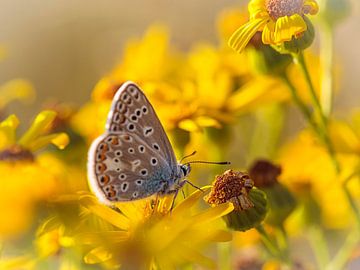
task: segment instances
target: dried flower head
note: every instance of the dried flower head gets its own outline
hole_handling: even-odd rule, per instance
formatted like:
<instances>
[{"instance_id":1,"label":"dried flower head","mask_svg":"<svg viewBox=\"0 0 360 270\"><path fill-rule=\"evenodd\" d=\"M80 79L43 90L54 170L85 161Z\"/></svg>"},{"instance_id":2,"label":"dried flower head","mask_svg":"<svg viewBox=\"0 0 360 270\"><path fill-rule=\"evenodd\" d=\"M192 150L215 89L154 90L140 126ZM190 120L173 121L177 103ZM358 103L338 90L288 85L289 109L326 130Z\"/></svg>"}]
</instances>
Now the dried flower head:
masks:
<instances>
[{"instance_id":1,"label":"dried flower head","mask_svg":"<svg viewBox=\"0 0 360 270\"><path fill-rule=\"evenodd\" d=\"M235 210L243 210L251 208L254 206L248 196L249 190L251 190L254 184L248 175L244 173L231 170L227 170L221 175L216 176L216 178L213 184L213 187L210 193L205 199L207 203L211 204L216 205L228 202L232 202L234 204Z\"/></svg>"}]
</instances>

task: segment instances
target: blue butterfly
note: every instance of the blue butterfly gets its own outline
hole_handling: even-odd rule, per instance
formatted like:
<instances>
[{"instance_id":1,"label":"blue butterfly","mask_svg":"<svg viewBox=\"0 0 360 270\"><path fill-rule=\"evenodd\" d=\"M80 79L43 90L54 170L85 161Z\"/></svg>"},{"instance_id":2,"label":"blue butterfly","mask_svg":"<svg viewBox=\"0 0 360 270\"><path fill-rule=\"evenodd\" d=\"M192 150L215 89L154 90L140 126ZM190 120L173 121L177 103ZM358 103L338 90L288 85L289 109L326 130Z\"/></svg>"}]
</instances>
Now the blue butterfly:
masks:
<instances>
[{"instance_id":1,"label":"blue butterfly","mask_svg":"<svg viewBox=\"0 0 360 270\"><path fill-rule=\"evenodd\" d=\"M91 187L101 201L105 202L128 201L140 199L156 194L161 195L175 193L188 181L184 179L191 171L190 163L184 164L178 164L173 149L165 132L152 106L144 94L136 84L130 81L123 84L115 94L106 124L106 131L93 142L88 153L88 176Z\"/></svg>"}]
</instances>

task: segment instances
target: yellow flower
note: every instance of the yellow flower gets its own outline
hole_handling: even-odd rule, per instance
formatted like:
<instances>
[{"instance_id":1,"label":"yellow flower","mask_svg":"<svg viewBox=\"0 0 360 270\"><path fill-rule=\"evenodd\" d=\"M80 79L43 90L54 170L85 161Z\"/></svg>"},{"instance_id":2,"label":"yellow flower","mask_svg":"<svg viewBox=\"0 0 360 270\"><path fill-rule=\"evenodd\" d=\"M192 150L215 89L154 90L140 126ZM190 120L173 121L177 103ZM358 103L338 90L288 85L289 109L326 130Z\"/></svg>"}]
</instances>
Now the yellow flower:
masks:
<instances>
[{"instance_id":1,"label":"yellow flower","mask_svg":"<svg viewBox=\"0 0 360 270\"><path fill-rule=\"evenodd\" d=\"M209 243L227 241L231 240L231 234L221 229L221 224L217 223L219 218L233 210L232 204L226 204L200 211L196 210L196 204L202 196L202 192L198 190L182 201L170 212L173 196L164 197L156 200L145 200L116 204L117 211L101 204L91 195L82 195L79 203L85 207L87 215L94 215L109 224L106 229L95 232L85 232L74 236L77 242L93 247L84 257L85 262L89 264L106 263L113 266L121 265L125 269L154 269L155 265L163 269L174 269L178 266L187 263L197 263L209 268L215 268L215 263L207 257L201 254L199 250Z\"/></svg>"},{"instance_id":2,"label":"yellow flower","mask_svg":"<svg viewBox=\"0 0 360 270\"><path fill-rule=\"evenodd\" d=\"M0 110L4 108L7 104L15 100L28 101L32 101L35 95L35 92L33 87L28 81L21 79L13 79L1 85L0 86Z\"/></svg>"},{"instance_id":3,"label":"yellow flower","mask_svg":"<svg viewBox=\"0 0 360 270\"><path fill-rule=\"evenodd\" d=\"M262 31L262 40L264 44L278 45L286 41L290 41L293 37L297 38L308 29L303 17L307 14L315 15L318 11L318 4L313 0L250 0L248 7L250 15L250 20L235 31L229 40L229 46L238 52L242 51L257 31Z\"/></svg>"},{"instance_id":4,"label":"yellow flower","mask_svg":"<svg viewBox=\"0 0 360 270\"><path fill-rule=\"evenodd\" d=\"M48 154L44 153L35 158L33 152L51 143L60 148L64 148L68 144L68 139L67 135L63 133L53 134L44 134L47 130L55 117L55 113L51 111L43 111L38 115L29 129L21 138L16 139L16 131L19 121L15 115L11 115L7 119L0 123L0 169L2 177L1 181L0 198L0 237L12 236L25 230L29 227L37 203L46 199L57 192L57 183L62 172L58 169L62 166L60 161Z\"/></svg>"},{"instance_id":5,"label":"yellow flower","mask_svg":"<svg viewBox=\"0 0 360 270\"><path fill-rule=\"evenodd\" d=\"M279 159L283 169L280 179L292 189L296 194L300 186L309 186L316 201L320 204L322 211L322 219L326 226L332 228L343 228L349 226L352 220L353 216L341 186L347 178L357 170L360 163L358 151L360 145L359 140L348 128L344 130L344 124L333 122L329 127L332 140L336 146L337 154L337 158L342 168L340 176L336 174L333 164L326 149L322 145L311 131L307 130L300 133L298 137L283 148ZM358 181L351 181L348 188L354 197L358 197L360 188Z\"/></svg>"}]
</instances>

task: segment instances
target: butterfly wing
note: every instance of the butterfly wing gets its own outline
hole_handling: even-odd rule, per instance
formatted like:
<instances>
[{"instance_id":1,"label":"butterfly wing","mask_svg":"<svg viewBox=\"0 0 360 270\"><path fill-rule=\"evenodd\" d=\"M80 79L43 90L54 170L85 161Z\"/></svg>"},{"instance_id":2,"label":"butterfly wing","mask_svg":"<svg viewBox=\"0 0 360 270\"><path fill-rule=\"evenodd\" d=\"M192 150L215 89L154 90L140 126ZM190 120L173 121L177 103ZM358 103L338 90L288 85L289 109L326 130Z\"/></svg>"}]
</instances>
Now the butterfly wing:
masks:
<instances>
[{"instance_id":1,"label":"butterfly wing","mask_svg":"<svg viewBox=\"0 0 360 270\"><path fill-rule=\"evenodd\" d=\"M105 202L112 201L126 201L140 199L149 196L165 189L173 183L174 179L174 173L177 167L176 159L173 150L164 130L153 108L141 90L134 83L128 82L121 86L114 98L111 110L109 114L105 133L95 140L90 147L88 159L88 171L90 183L96 195Z\"/></svg>"},{"instance_id":2,"label":"butterfly wing","mask_svg":"<svg viewBox=\"0 0 360 270\"><path fill-rule=\"evenodd\" d=\"M177 165L176 158L172 147L161 123L155 112L153 107L144 94L136 84L130 81L123 84L116 93L113 100L106 125L106 130L111 133L116 132L127 132L138 135L139 138L143 138L154 150L162 152L170 167L175 170Z\"/></svg>"},{"instance_id":3,"label":"butterfly wing","mask_svg":"<svg viewBox=\"0 0 360 270\"><path fill-rule=\"evenodd\" d=\"M160 191L167 188L172 175L172 171L168 165L167 161L153 149L143 140L136 135L124 132L103 135L93 142L89 152L88 172L91 185L96 194L105 201L126 201L139 199L147 197Z\"/></svg>"}]
</instances>

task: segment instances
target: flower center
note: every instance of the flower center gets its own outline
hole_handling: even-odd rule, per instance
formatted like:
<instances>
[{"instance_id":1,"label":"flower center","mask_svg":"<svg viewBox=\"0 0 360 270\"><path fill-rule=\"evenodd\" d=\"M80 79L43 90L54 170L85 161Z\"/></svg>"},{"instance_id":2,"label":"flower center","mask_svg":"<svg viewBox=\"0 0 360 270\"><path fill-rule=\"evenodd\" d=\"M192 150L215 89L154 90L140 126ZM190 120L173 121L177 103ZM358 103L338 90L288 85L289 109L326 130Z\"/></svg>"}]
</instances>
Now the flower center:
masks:
<instances>
[{"instance_id":1,"label":"flower center","mask_svg":"<svg viewBox=\"0 0 360 270\"><path fill-rule=\"evenodd\" d=\"M297 13L298 14L302 14L302 10L304 2L303 0L266 0L265 2L266 8L270 16L271 17L276 20L277 19L281 17L288 16L290 16Z\"/></svg>"},{"instance_id":2,"label":"flower center","mask_svg":"<svg viewBox=\"0 0 360 270\"><path fill-rule=\"evenodd\" d=\"M30 151L23 148L19 146L13 146L11 147L6 149L0 152L0 161L8 161L12 162L21 161L34 161L34 155Z\"/></svg>"},{"instance_id":3,"label":"flower center","mask_svg":"<svg viewBox=\"0 0 360 270\"><path fill-rule=\"evenodd\" d=\"M250 208L254 206L248 197L248 193L253 186L253 182L248 175L241 172L236 172L232 170L228 170L223 174L217 176L210 193L205 199L206 202L213 205L216 205L228 202L232 202L236 210L244 210Z\"/></svg>"}]
</instances>

